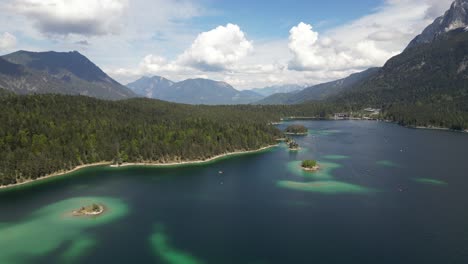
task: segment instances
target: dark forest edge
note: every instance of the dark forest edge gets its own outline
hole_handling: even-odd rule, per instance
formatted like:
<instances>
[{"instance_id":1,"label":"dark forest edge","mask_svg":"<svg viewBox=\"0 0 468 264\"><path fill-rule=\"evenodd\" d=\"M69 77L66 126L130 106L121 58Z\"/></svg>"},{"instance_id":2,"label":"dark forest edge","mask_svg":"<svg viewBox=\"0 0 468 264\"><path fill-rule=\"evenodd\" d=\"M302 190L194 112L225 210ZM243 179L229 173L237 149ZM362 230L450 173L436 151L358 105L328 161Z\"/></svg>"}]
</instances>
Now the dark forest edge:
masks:
<instances>
[{"instance_id":1,"label":"dark forest edge","mask_svg":"<svg viewBox=\"0 0 468 264\"><path fill-rule=\"evenodd\" d=\"M276 140L283 137L283 133L271 124L279 121L284 117L312 117L320 119L332 119L336 112L355 112L368 106L339 104L320 102L297 105L264 106L252 105L220 106L198 106L178 104L148 99L132 99L121 101L107 101L81 96L51 95L33 95L21 96L5 93L0 98L0 147L0 185L7 185L35 179L62 171L70 170L78 166L105 161L133 163L155 162L160 163L168 163L207 159L225 153L254 150L277 143ZM381 112L378 118L408 126L441 127L459 130L468 129L468 114L446 106L430 105L394 105L380 106Z\"/></svg>"}]
</instances>

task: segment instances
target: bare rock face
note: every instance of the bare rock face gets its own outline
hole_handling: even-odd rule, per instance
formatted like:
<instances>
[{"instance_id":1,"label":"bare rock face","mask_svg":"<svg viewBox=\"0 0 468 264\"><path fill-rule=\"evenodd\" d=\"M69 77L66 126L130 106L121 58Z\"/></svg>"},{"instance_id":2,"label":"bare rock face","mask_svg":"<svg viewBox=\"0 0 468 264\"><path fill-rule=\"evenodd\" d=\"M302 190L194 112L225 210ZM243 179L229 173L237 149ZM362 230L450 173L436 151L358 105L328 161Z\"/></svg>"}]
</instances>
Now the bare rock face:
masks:
<instances>
[{"instance_id":1,"label":"bare rock face","mask_svg":"<svg viewBox=\"0 0 468 264\"><path fill-rule=\"evenodd\" d=\"M456 0L451 6L451 7L443 16L439 17L430 25L419 35L409 43L407 49L415 47L421 44L431 43L432 42L449 31L461 28L468 28L468 0Z\"/></svg>"}]
</instances>

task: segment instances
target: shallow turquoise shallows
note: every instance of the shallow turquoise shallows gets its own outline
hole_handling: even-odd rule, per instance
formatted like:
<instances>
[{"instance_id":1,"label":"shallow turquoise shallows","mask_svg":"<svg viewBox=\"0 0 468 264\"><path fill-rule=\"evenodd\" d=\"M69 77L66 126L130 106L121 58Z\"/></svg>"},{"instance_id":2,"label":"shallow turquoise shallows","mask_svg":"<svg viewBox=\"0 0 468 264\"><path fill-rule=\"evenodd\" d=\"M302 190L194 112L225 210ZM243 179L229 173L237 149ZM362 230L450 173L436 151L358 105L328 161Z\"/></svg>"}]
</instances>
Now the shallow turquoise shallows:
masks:
<instances>
[{"instance_id":1,"label":"shallow turquoise shallows","mask_svg":"<svg viewBox=\"0 0 468 264\"><path fill-rule=\"evenodd\" d=\"M311 132L306 136L294 137L301 147L302 151L290 152L285 145L261 153L242 155L201 165L160 168L138 167L116 168L102 167L88 168L62 177L58 177L0 192L0 263L152 263L175 264L237 264L384 263L468 263L468 134L410 129L387 123L360 121L298 121L280 124L281 130L291 124L304 124ZM72 211L94 203L105 205L106 211L100 216L73 216ZM301 169L301 160L316 159L321 167L318 172L307 172Z\"/></svg>"}]
</instances>

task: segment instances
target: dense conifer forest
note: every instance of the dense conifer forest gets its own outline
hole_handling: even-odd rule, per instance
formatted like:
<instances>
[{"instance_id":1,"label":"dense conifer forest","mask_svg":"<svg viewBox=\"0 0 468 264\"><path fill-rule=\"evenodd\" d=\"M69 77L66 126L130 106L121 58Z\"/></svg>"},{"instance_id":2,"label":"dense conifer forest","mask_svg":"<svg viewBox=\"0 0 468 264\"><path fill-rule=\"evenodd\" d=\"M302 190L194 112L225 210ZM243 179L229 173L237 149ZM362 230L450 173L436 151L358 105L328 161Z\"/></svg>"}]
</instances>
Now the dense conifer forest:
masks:
<instances>
[{"instance_id":1,"label":"dense conifer forest","mask_svg":"<svg viewBox=\"0 0 468 264\"><path fill-rule=\"evenodd\" d=\"M126 101L113 102L78 96L42 95L32 96L7 96L0 99L0 154L0 185L12 184L25 179L33 179L63 170L72 169L78 165L106 161L136 162L143 161L167 162L204 159L220 154L240 150L251 150L273 144L276 138L281 136L281 132L269 123L274 117L261 111L254 111L240 107L214 107L181 105L146 99L134 99Z\"/></svg>"},{"instance_id":2,"label":"dense conifer forest","mask_svg":"<svg viewBox=\"0 0 468 264\"><path fill-rule=\"evenodd\" d=\"M197 106L171 103L149 99L132 99L121 101L107 101L81 96L51 95L32 95L20 96L7 93L0 93L0 185L12 184L24 180L36 178L60 171L72 169L79 165L104 161L111 162L171 162L206 159L223 153L244 150L252 150L276 143L277 138L283 137L282 132L270 123L277 122L282 118L300 117L331 118L335 112L350 112L360 110L366 105L325 103L318 102L299 105L281 105L273 106L251 105L225 106ZM461 130L468 128L468 115L466 111L433 105L392 105L384 106L380 118L393 120L403 125L426 126L438 126Z\"/></svg>"}]
</instances>

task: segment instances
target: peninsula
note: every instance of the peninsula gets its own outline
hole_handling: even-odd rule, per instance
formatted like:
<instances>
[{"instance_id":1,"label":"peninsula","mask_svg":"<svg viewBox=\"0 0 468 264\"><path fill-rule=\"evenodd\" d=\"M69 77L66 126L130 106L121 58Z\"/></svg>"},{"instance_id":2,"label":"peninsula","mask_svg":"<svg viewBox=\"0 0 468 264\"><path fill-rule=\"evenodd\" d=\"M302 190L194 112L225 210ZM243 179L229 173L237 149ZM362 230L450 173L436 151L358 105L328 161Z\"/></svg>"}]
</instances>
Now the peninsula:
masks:
<instances>
[{"instance_id":1,"label":"peninsula","mask_svg":"<svg viewBox=\"0 0 468 264\"><path fill-rule=\"evenodd\" d=\"M308 130L305 126L301 125L291 125L286 128L285 133L287 135L308 135Z\"/></svg>"}]
</instances>

